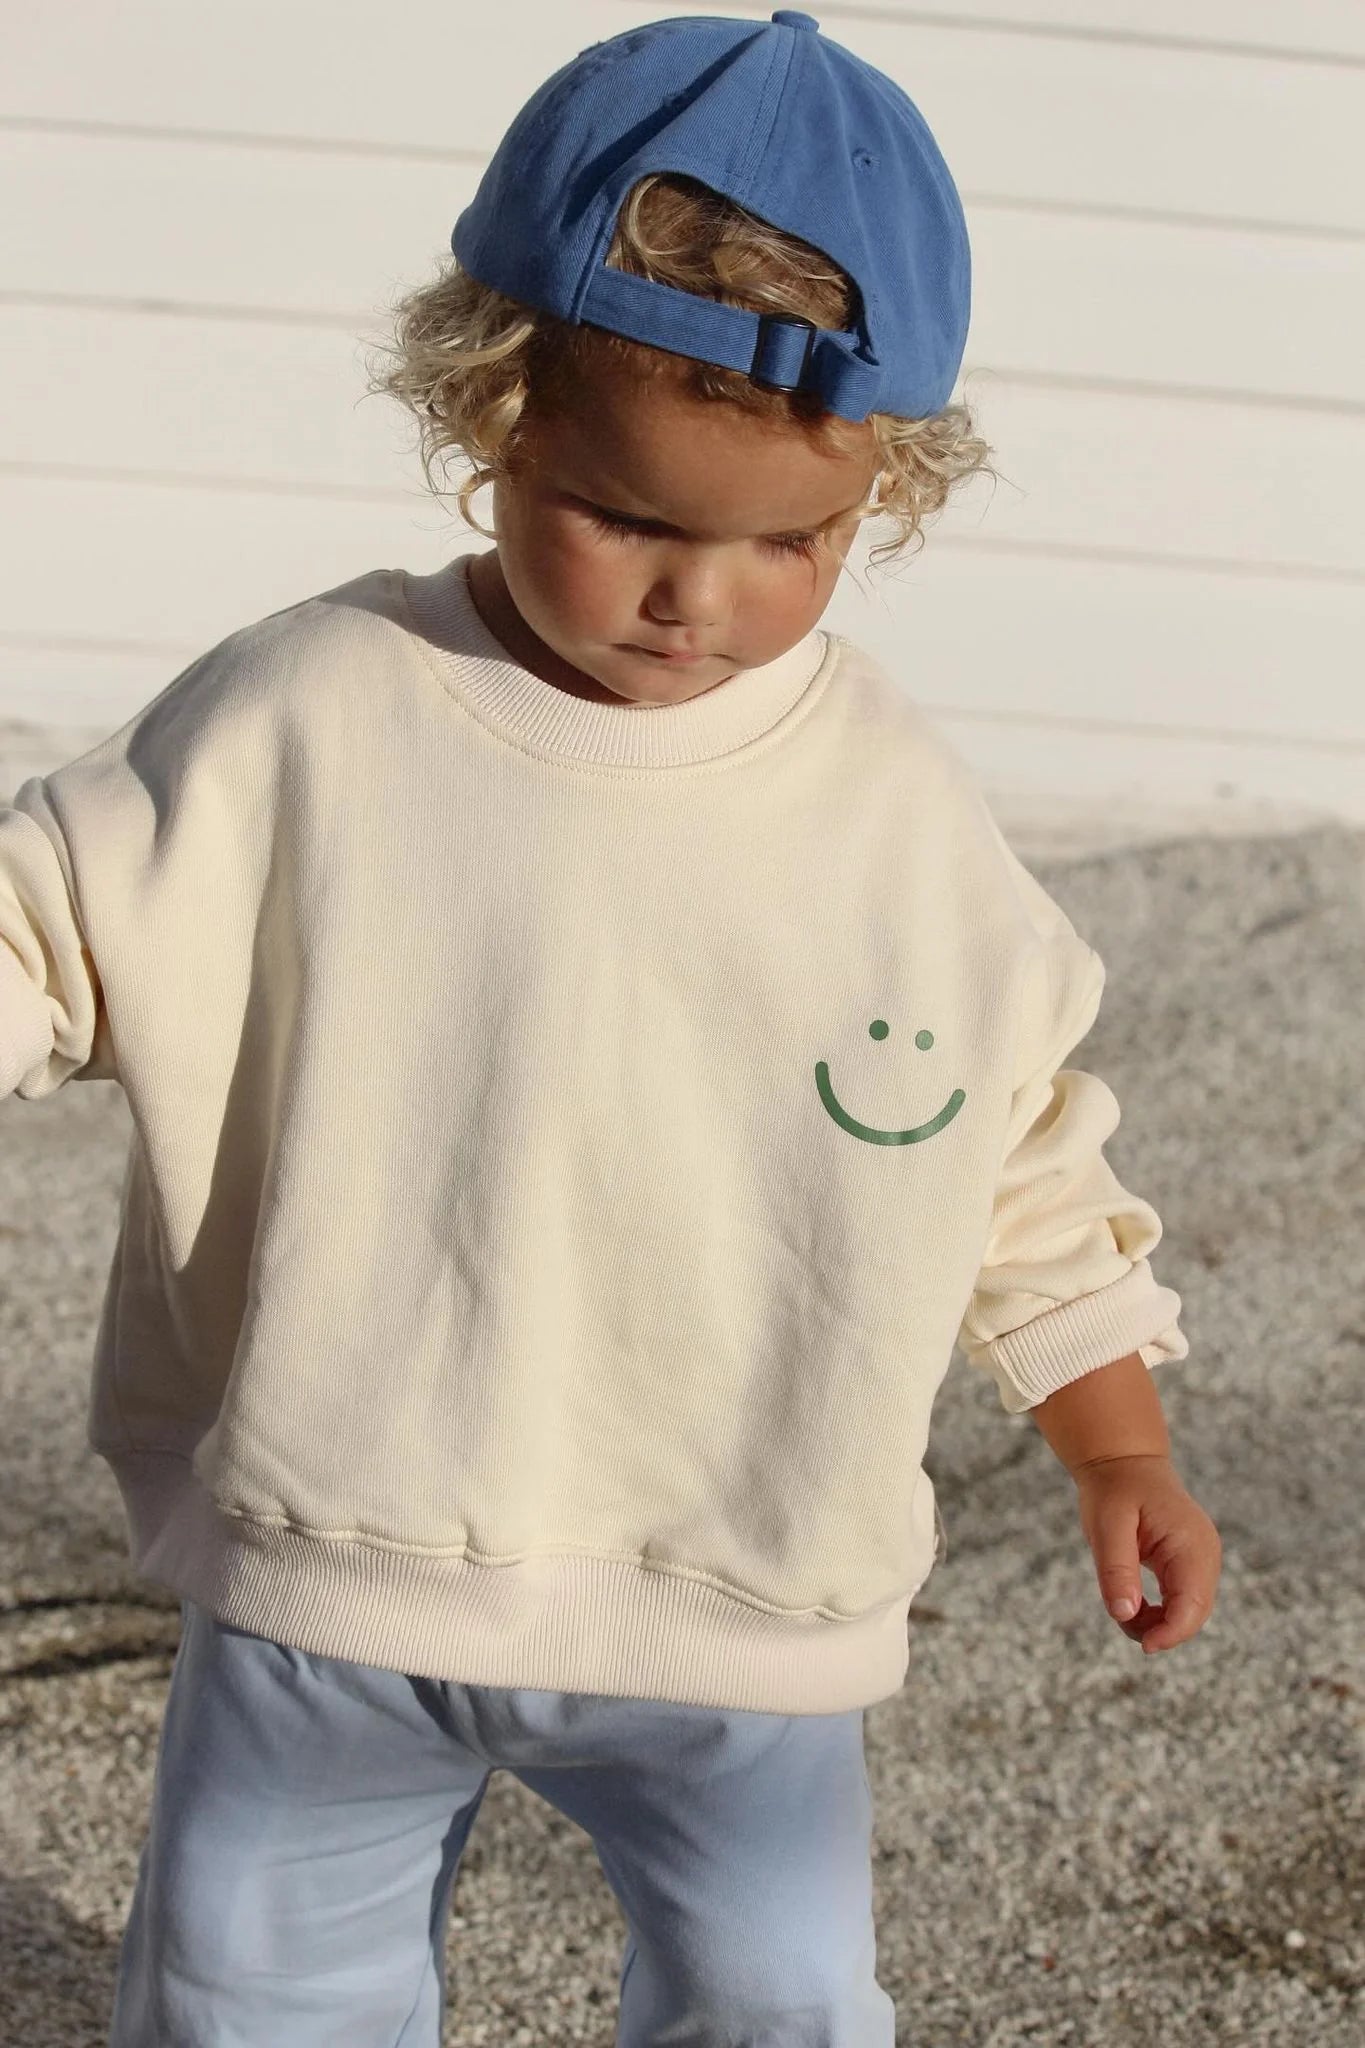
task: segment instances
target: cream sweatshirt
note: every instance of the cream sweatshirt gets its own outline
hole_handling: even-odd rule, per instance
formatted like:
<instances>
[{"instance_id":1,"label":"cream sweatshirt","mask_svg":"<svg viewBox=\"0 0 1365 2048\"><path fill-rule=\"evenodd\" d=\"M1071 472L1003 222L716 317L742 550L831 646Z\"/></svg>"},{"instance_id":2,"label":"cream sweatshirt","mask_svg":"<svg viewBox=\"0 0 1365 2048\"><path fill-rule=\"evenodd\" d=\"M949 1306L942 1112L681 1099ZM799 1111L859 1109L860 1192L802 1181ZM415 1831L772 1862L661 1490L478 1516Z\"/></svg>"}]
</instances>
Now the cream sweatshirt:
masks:
<instances>
[{"instance_id":1,"label":"cream sweatshirt","mask_svg":"<svg viewBox=\"0 0 1365 2048\"><path fill-rule=\"evenodd\" d=\"M907 1610L941 1547L925 1452L933 1400L957 1345L1013 1413L1134 1349L1148 1366L1187 1356L1178 1295L1153 1277L1158 1215L1120 1185L1102 1153L1120 1110L1103 1080L1062 1063L1097 1016L1104 966L1006 844L964 765L884 668L846 638L817 629L785 654L678 706L587 703L516 664L472 606L463 554L430 576L379 569L245 627L200 657L110 738L0 803L0 1092L37 1105L71 1078L117 1080L133 1121L115 1250L95 1341L89 1441L118 1476L138 1571L236 1624L305 1650L468 1683L595 1692L782 1713L837 1713L896 1692L908 1667Z\"/></svg>"}]
</instances>

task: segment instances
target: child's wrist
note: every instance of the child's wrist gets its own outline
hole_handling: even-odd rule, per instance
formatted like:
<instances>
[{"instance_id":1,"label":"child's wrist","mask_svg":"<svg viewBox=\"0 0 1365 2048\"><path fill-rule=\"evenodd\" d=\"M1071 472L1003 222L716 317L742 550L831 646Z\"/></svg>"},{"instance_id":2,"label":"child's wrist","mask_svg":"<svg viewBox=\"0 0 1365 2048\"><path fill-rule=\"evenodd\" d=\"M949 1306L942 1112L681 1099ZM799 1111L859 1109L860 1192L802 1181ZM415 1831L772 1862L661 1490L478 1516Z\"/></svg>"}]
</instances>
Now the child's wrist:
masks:
<instances>
[{"instance_id":1,"label":"child's wrist","mask_svg":"<svg viewBox=\"0 0 1365 2048\"><path fill-rule=\"evenodd\" d=\"M1083 1458L1068 1467L1073 1479L1078 1479L1087 1473L1114 1466L1135 1463L1172 1465L1171 1453L1168 1445L1165 1449L1148 1448L1126 1449L1097 1454Z\"/></svg>"},{"instance_id":2,"label":"child's wrist","mask_svg":"<svg viewBox=\"0 0 1365 2048\"><path fill-rule=\"evenodd\" d=\"M1138 1353L1132 1353L1105 1366L1091 1370L1063 1386L1030 1412L1053 1452L1072 1475L1101 1461L1137 1456L1170 1457L1170 1442L1163 1411L1149 1372Z\"/></svg>"}]
</instances>

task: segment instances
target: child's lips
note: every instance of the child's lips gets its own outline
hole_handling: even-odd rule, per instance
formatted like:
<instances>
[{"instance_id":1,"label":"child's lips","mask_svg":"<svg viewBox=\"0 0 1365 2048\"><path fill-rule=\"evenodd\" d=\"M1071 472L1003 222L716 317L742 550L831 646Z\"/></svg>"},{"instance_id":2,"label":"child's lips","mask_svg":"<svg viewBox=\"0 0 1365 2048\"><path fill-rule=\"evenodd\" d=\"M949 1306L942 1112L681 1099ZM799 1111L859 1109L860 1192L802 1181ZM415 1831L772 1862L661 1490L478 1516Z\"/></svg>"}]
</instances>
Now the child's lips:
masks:
<instances>
[{"instance_id":1,"label":"child's lips","mask_svg":"<svg viewBox=\"0 0 1365 2048\"><path fill-rule=\"evenodd\" d=\"M641 652L666 663L688 664L711 658L701 653L691 653L651 648L634 643L627 643L633 651Z\"/></svg>"}]
</instances>

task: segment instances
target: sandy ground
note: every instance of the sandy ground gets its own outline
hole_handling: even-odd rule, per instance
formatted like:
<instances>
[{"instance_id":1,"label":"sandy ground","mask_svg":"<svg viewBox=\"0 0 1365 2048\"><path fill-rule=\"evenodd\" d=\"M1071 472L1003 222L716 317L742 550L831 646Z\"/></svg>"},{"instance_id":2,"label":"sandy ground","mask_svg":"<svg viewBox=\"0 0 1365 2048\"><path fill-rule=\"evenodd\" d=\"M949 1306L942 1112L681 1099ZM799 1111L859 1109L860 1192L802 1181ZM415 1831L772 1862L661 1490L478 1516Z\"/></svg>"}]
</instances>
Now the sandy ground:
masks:
<instances>
[{"instance_id":1,"label":"sandy ground","mask_svg":"<svg viewBox=\"0 0 1365 2048\"><path fill-rule=\"evenodd\" d=\"M957 1359L939 1400L929 1461L949 1532L949 1552L916 1603L905 1689L867 1710L867 1754L877 1813L875 1888L879 1977L896 2002L902 2045L963 2048L1184 2048L1227 2041L1276 2048L1356 2048L1365 2034L1365 1647L1360 1442L1365 1409L1365 833L1326 823L1294 832L1205 820L1196 832L1103 816L1025 815L999 804L1000 822L1109 967L1102 1015L1072 1062L1105 1074L1124 1111L1107 1153L1123 1181L1155 1202L1166 1231L1153 1263L1182 1296L1191 1357L1158 1371L1180 1470L1220 1526L1226 1551L1221 1603L1198 1640L1147 1659L1104 1617L1066 1476L1027 1417L1005 1417L989 1384ZM0 2042L35 2048L101 2048L142 1830L179 1613L169 1598L131 1577L113 1480L83 1445L90 1348L115 1231L128 1111L114 1083L72 1084L45 1103L0 1102ZM455 1891L445 2048L612 2047L624 1924L588 1837L503 1772L495 1774ZM0 731L0 793L81 749L18 755Z\"/></svg>"}]
</instances>

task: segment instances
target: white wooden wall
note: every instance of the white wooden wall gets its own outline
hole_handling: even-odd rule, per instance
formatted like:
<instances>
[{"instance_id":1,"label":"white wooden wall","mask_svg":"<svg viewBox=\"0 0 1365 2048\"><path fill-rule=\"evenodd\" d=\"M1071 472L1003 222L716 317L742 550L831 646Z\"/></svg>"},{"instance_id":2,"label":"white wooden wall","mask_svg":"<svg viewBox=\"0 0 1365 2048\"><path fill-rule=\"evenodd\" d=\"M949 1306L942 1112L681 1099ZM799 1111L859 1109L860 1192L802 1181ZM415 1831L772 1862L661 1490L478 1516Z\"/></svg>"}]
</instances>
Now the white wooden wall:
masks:
<instances>
[{"instance_id":1,"label":"white wooden wall","mask_svg":"<svg viewBox=\"0 0 1365 2048\"><path fill-rule=\"evenodd\" d=\"M962 190L974 247L975 307L963 376L1004 480L974 482L891 579L866 570L867 535L825 619L884 658L1009 808L1088 803L1110 816L1157 806L1365 818L1365 520L1365 8L1355 0L978 0L979 7L811 3L823 31L895 77L929 119ZM592 42L668 12L768 16L766 7L642 0L391 0L382 10L353 0L72 0L45 9L7 0L0 97L0 754L40 727L52 765L124 721L200 650L232 628L379 563L426 569L479 540L424 491L408 419L390 399L363 397L365 349L386 335L388 302L445 256L450 229L509 119L544 76Z\"/></svg>"}]
</instances>

